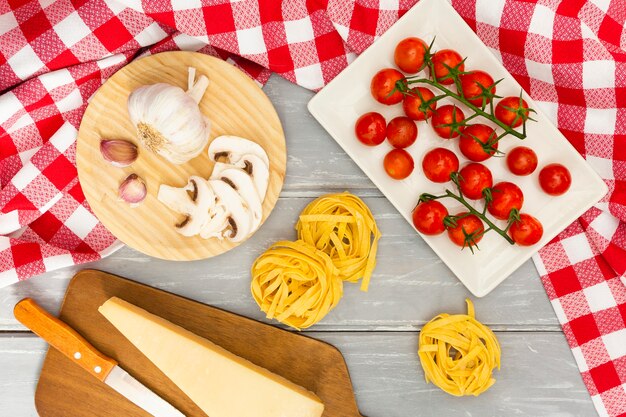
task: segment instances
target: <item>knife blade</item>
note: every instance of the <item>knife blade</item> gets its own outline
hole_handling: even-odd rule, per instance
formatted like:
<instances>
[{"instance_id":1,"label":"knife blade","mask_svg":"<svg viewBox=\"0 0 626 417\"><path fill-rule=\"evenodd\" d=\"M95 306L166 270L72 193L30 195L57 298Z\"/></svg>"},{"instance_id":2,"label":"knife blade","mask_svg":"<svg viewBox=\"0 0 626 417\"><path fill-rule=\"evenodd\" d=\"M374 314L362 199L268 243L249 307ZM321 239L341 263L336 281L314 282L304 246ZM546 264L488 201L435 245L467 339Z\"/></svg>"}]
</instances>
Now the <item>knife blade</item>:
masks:
<instances>
[{"instance_id":1,"label":"knife blade","mask_svg":"<svg viewBox=\"0 0 626 417\"><path fill-rule=\"evenodd\" d=\"M155 417L186 417L181 412L142 384L120 367L116 361L100 352L76 331L64 322L49 313L30 298L25 298L16 304L14 311L16 319L89 373L122 395L130 401Z\"/></svg>"},{"instance_id":2,"label":"knife blade","mask_svg":"<svg viewBox=\"0 0 626 417\"><path fill-rule=\"evenodd\" d=\"M116 365L103 382L124 396L129 400L155 417L185 417L182 413L142 384L120 367Z\"/></svg>"}]
</instances>

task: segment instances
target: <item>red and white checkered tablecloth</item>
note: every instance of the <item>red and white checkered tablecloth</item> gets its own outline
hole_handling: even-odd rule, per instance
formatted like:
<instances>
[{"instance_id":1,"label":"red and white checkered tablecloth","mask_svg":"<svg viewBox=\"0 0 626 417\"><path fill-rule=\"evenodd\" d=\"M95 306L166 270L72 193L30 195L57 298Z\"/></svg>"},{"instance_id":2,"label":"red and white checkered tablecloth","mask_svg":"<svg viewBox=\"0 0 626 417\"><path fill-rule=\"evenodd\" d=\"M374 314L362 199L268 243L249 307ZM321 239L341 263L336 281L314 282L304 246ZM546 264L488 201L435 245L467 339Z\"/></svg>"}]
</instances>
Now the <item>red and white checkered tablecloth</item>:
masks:
<instances>
[{"instance_id":1,"label":"red and white checkered tablecloth","mask_svg":"<svg viewBox=\"0 0 626 417\"><path fill-rule=\"evenodd\" d=\"M0 287L66 265L98 260L121 246L92 214L78 183L75 166L75 136L88 99L112 73L139 55L179 49L196 50L229 60L262 84L273 71L298 85L315 90L324 86L392 24L416 0L290 0L278 1L132 0L9 0L0 4ZM626 3L622 0L452 0L453 6L609 185L609 195L539 252L535 262L600 416L626 417L626 281L626 231Z\"/></svg>"}]
</instances>

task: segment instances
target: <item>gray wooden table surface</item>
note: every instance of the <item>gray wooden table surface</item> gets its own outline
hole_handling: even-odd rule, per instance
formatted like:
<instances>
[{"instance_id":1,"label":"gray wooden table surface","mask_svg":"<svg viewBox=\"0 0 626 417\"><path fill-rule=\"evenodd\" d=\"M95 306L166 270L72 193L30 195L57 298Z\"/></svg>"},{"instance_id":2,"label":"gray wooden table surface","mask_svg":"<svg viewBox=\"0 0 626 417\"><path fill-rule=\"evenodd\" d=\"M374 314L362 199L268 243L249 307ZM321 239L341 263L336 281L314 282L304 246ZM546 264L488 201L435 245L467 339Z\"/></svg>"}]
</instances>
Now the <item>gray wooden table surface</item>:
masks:
<instances>
[{"instance_id":1,"label":"gray wooden table surface","mask_svg":"<svg viewBox=\"0 0 626 417\"><path fill-rule=\"evenodd\" d=\"M596 416L595 410L532 262L527 262L488 296L474 300L478 318L495 330L502 345L502 371L495 371L496 385L478 398L455 398L426 383L416 354L418 333L422 325L440 312L459 313L465 310L464 300L470 294L351 160L306 111L306 104L313 94L274 76L265 88L278 111L286 132L288 152L287 178L279 201L267 223L244 245L215 259L183 263L169 262L150 258L126 247L104 260L83 266L58 270L0 290L0 416L15 417L36 416L33 399L38 375L47 346L17 323L12 314L13 305L24 296L33 297L51 311L57 312L67 284L74 273L84 267L97 268L260 320L265 321L249 292L249 267L255 258L275 240L294 238L293 226L299 212L312 198L324 193L348 190L364 198L375 215L382 234L377 267L368 293L359 292L357 285L348 284L340 305L306 334L335 344L346 357L361 412L370 417L522 416L543 417Z\"/></svg>"}]
</instances>

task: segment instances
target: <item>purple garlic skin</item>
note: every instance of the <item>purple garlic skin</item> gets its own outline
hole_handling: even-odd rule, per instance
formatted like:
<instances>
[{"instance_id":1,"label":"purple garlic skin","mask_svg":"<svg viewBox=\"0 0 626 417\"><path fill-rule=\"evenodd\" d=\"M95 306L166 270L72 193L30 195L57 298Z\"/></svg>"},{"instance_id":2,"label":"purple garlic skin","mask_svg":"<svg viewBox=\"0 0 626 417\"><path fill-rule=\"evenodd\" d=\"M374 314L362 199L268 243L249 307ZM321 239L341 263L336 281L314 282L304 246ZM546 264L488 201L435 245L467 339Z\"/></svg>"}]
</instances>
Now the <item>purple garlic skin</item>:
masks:
<instances>
[{"instance_id":1,"label":"purple garlic skin","mask_svg":"<svg viewBox=\"0 0 626 417\"><path fill-rule=\"evenodd\" d=\"M128 176L119 186L118 195L119 199L131 205L131 207L134 207L141 203L145 198L147 194L147 189L144 181L137 175L133 173Z\"/></svg>"},{"instance_id":2,"label":"purple garlic skin","mask_svg":"<svg viewBox=\"0 0 626 417\"><path fill-rule=\"evenodd\" d=\"M138 149L136 145L129 141L117 139L104 139L100 141L100 150L103 157L106 161L117 167L126 167L132 164L138 158Z\"/></svg>"}]
</instances>

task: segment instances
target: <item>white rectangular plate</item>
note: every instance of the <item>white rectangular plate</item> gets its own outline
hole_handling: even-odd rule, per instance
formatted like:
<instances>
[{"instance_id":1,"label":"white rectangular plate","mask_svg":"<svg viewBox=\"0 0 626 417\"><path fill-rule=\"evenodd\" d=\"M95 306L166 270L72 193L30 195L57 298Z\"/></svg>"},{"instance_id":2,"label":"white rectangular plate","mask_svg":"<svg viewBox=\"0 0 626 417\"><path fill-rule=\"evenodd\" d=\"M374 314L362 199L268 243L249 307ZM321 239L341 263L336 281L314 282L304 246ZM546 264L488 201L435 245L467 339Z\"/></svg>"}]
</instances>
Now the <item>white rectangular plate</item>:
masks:
<instances>
[{"instance_id":1,"label":"white rectangular plate","mask_svg":"<svg viewBox=\"0 0 626 417\"><path fill-rule=\"evenodd\" d=\"M467 57L465 70L480 69L486 71L496 79L505 79L496 87L499 96L519 96L521 87L446 0L421 0L369 48L311 100L308 105L309 111L361 168L412 226L411 213L421 193L441 194L445 189L453 187L452 183L434 184L424 177L421 167L422 156L433 147L444 147L452 150L458 155L462 167L467 161L458 149L458 139L444 140L436 136L431 127L423 122L418 122L419 132L417 142L407 149L415 161L415 170L407 179L399 181L389 178L383 168L383 158L392 147L386 142L376 147L369 147L361 144L354 135L354 123L359 116L370 111L376 111L384 115L387 120L403 114L402 105L386 106L378 103L370 95L370 82L373 75L382 68L394 67L393 54L396 44L405 37L418 36L428 44L435 38L434 50L450 48ZM538 122L529 121L527 125L527 138L523 141L509 135L499 143L500 150L504 152L521 145L533 148L539 157L539 168L531 176L521 177L511 174L506 167L505 158L491 158L483 163L492 171L495 183L504 180L514 182L523 190L525 198L522 211L537 217L545 227L542 240L534 246L524 247L509 244L495 232L487 233L480 243L480 249L474 254L451 243L445 233L438 236L422 236L435 252L474 295L480 297L486 295L548 242L606 194L607 186L543 113L537 104L524 93L524 98L537 113L534 117ZM568 192L558 197L547 196L539 187L538 174L541 167L556 161L568 167L572 176L572 185ZM451 214L461 211L462 205L451 199L442 199ZM472 113L461 105L466 115ZM475 207L482 207L481 199ZM505 222L495 221L501 227ZM447 104L443 99L438 105Z\"/></svg>"}]
</instances>

